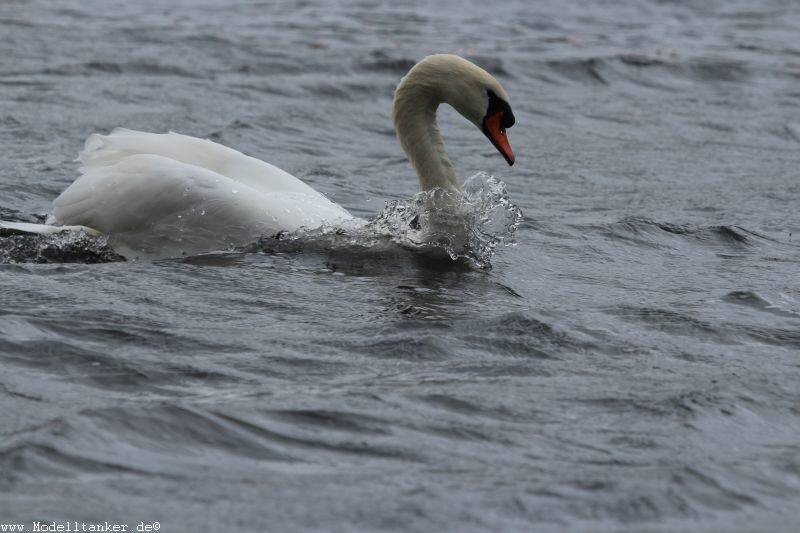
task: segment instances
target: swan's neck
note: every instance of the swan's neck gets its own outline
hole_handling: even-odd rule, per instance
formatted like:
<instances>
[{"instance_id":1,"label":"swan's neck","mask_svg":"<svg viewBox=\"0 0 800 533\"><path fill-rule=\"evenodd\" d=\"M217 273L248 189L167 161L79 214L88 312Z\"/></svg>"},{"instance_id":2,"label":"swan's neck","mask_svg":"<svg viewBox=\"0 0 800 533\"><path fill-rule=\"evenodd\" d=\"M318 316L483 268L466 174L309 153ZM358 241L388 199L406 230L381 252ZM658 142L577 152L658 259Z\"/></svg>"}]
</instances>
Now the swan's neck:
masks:
<instances>
[{"instance_id":1,"label":"swan's neck","mask_svg":"<svg viewBox=\"0 0 800 533\"><path fill-rule=\"evenodd\" d=\"M436 113L438 106L443 101L436 88L425 84L416 84L409 76L397 87L393 109L393 118L396 131L401 146L414 167L418 177L421 190L426 191L438 188L459 191L458 180L446 152L437 126Z\"/></svg>"}]
</instances>

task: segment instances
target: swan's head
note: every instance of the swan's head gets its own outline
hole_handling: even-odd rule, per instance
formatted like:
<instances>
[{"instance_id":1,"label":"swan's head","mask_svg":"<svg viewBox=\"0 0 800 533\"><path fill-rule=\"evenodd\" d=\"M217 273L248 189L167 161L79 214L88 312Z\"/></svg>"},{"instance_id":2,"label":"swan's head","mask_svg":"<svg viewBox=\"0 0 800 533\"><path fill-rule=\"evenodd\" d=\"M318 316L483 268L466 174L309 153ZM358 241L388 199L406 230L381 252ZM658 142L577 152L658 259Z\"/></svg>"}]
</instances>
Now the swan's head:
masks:
<instances>
[{"instance_id":1,"label":"swan's head","mask_svg":"<svg viewBox=\"0 0 800 533\"><path fill-rule=\"evenodd\" d=\"M509 103L508 95L500 83L488 72L467 60L458 56L445 54L427 56L411 69L398 88L398 94L404 84L415 85L425 88L427 93L440 102L448 103L483 132L511 166L514 162L515 157L509 142L506 129L514 125L515 119Z\"/></svg>"}]
</instances>

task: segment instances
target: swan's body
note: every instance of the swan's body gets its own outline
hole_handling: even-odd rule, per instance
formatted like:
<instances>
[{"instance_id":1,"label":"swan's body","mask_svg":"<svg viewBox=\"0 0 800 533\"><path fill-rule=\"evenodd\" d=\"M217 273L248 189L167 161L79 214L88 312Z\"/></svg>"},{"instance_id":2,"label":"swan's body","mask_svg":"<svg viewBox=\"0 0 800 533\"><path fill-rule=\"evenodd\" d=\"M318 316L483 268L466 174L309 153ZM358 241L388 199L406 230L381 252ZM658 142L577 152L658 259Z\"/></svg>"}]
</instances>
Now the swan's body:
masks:
<instances>
[{"instance_id":1,"label":"swan's body","mask_svg":"<svg viewBox=\"0 0 800 533\"><path fill-rule=\"evenodd\" d=\"M108 236L109 244L122 256L156 258L195 254L250 244L261 236L326 225L339 226L354 216L298 179L279 168L213 142L174 133L157 134L118 129L107 135L90 135L80 156L82 175L54 201L54 209L46 225L0 222L0 230L39 233L80 228ZM457 194L459 186L436 126L436 109L440 103L448 103L481 129L512 165L514 157L504 133L514 122L505 91L495 79L475 65L457 56L437 55L424 58L400 81L394 98L393 119L401 145L415 167L422 190L443 189ZM450 216L445 206L438 206L443 219Z\"/></svg>"},{"instance_id":2,"label":"swan's body","mask_svg":"<svg viewBox=\"0 0 800 533\"><path fill-rule=\"evenodd\" d=\"M353 217L348 212L293 176L274 166L213 142L173 133L157 134L118 129L107 136L91 135L80 157L83 174L56 199L50 224L57 223L87 226L109 236L109 244L119 253L127 257L164 257L190 255L254 243L260 236L295 230L301 227L315 228L327 224L339 224Z\"/></svg>"}]
</instances>

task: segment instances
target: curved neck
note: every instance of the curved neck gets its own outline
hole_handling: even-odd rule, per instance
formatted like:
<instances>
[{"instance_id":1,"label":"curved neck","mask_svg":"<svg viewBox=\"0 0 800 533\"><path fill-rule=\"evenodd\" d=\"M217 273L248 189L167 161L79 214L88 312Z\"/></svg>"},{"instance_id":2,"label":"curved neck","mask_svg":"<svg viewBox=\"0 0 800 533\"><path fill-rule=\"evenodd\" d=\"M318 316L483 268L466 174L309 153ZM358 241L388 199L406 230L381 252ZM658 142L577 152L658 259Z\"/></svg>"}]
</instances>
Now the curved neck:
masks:
<instances>
[{"instance_id":1,"label":"curved neck","mask_svg":"<svg viewBox=\"0 0 800 533\"><path fill-rule=\"evenodd\" d=\"M430 85L418 83L412 76L407 76L396 89L392 115L397 136L404 151L414 167L418 177L421 190L426 191L437 188L460 191L452 164L447 155L437 126L436 111L442 100L440 92Z\"/></svg>"}]
</instances>

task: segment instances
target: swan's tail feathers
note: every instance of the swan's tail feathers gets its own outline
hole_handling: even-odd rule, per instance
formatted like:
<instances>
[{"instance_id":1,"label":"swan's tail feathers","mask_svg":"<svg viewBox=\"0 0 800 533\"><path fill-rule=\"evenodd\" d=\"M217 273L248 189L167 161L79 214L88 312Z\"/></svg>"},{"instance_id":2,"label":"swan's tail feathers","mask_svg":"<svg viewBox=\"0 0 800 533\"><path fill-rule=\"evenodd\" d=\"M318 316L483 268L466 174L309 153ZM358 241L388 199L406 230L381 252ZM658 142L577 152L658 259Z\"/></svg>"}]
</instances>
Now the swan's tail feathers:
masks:
<instances>
[{"instance_id":1,"label":"swan's tail feathers","mask_svg":"<svg viewBox=\"0 0 800 533\"><path fill-rule=\"evenodd\" d=\"M97 231L85 226L75 225L61 226L63 225L42 224L0 221L0 237L6 237L14 235L49 235L71 231L83 231L91 235L100 235Z\"/></svg>"}]
</instances>

